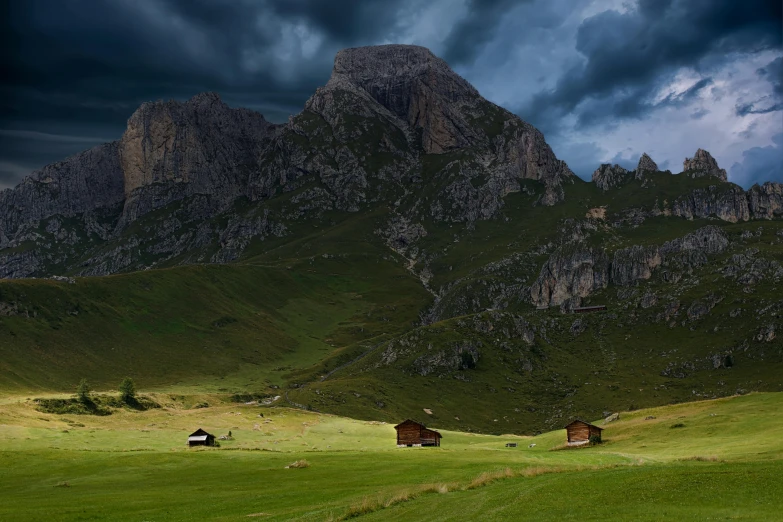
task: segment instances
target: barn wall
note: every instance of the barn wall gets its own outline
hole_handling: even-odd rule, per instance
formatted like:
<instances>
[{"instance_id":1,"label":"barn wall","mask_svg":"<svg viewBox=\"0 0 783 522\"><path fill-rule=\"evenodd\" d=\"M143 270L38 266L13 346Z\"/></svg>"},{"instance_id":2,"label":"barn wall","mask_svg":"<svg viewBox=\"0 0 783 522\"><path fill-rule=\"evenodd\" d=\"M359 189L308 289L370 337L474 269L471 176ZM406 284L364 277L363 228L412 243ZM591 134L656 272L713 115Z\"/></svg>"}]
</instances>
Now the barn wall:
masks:
<instances>
[{"instance_id":1,"label":"barn wall","mask_svg":"<svg viewBox=\"0 0 783 522\"><path fill-rule=\"evenodd\" d=\"M574 423L567 428L568 440L569 442L578 441L583 441L589 440L590 432L590 428L587 424L583 423Z\"/></svg>"},{"instance_id":2,"label":"barn wall","mask_svg":"<svg viewBox=\"0 0 783 522\"><path fill-rule=\"evenodd\" d=\"M409 424L404 424L398 427L397 430L398 444L408 445L409 444L421 444L421 426L416 424L411 423Z\"/></svg>"}]
</instances>

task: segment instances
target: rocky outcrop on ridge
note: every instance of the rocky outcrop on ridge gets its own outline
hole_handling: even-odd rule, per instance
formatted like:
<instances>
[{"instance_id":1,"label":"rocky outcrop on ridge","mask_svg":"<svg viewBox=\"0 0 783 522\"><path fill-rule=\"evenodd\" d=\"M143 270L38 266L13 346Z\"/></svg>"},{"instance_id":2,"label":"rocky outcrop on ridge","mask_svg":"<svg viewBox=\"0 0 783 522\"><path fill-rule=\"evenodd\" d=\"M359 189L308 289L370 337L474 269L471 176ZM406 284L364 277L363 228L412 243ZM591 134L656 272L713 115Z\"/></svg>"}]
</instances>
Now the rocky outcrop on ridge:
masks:
<instances>
[{"instance_id":1,"label":"rocky outcrop on ridge","mask_svg":"<svg viewBox=\"0 0 783 522\"><path fill-rule=\"evenodd\" d=\"M326 86L319 88L306 105L306 109L319 114L335 128L345 114L354 114L363 118L380 118L397 127L410 145L426 154L440 154L472 146L483 168L497 180L500 175L506 182L500 192L519 190L514 181L521 179L534 179L544 183L547 191L540 200L540 204L551 205L563 200L562 183L573 181L574 175L565 163L557 159L539 131L512 114L482 98L470 84L451 70L445 62L423 47L404 45L384 45L343 50L337 54L332 75ZM407 151L387 139L401 156Z\"/></svg>"},{"instance_id":2,"label":"rocky outcrop on ridge","mask_svg":"<svg viewBox=\"0 0 783 522\"><path fill-rule=\"evenodd\" d=\"M229 108L215 93L202 93L183 103L173 101L145 103L129 118L127 128L119 144L119 154L124 180L124 191L127 198L124 221L129 222L150 211L192 194L207 194L215 201L228 202L245 193L249 174L258 167L258 157L274 135L275 126L265 120L261 114L250 110Z\"/></svg>"},{"instance_id":3,"label":"rocky outcrop on ridge","mask_svg":"<svg viewBox=\"0 0 783 522\"><path fill-rule=\"evenodd\" d=\"M640 178L644 172L655 172L659 170L657 165L647 153L643 153L640 158L636 170L636 177Z\"/></svg>"},{"instance_id":4,"label":"rocky outcrop on ridge","mask_svg":"<svg viewBox=\"0 0 783 522\"><path fill-rule=\"evenodd\" d=\"M40 220L55 215L66 217L72 217L86 212L115 207L123 202L123 177L118 155L118 141L98 146L53 164L49 165L25 178L17 187L0 191L0 248L7 246L14 237L24 232L25 228L36 227Z\"/></svg>"},{"instance_id":5,"label":"rocky outcrop on ridge","mask_svg":"<svg viewBox=\"0 0 783 522\"><path fill-rule=\"evenodd\" d=\"M683 163L683 172L687 173L693 178L709 176L715 177L722 181L727 181L727 174L725 169L719 168L716 160L712 157L710 153L700 148L696 152L693 158L686 158Z\"/></svg>"},{"instance_id":6,"label":"rocky outcrop on ridge","mask_svg":"<svg viewBox=\"0 0 783 522\"><path fill-rule=\"evenodd\" d=\"M709 217L713 216L725 221L734 222L747 221L751 219L772 219L783 216L783 184L768 182L762 185L755 185L745 192L738 186L731 184L712 185L705 189L697 189L686 195L681 196L672 203L671 214L689 219Z\"/></svg>"},{"instance_id":7,"label":"rocky outcrop on ridge","mask_svg":"<svg viewBox=\"0 0 783 522\"><path fill-rule=\"evenodd\" d=\"M597 291L604 289L610 284L621 286L629 286L640 280L650 279L657 268L664 264L675 264L679 266L703 266L707 261L707 256L722 252L730 245L725 233L715 226L707 226L685 236L665 243L661 246L633 246L615 251L611 258L602 248L589 247L582 243L570 244L560 248L546 262L536 280L530 288L532 303L538 307L559 306L571 300L584 298Z\"/></svg>"},{"instance_id":8,"label":"rocky outcrop on ridge","mask_svg":"<svg viewBox=\"0 0 783 522\"><path fill-rule=\"evenodd\" d=\"M619 186L624 183L629 179L629 171L617 164L602 164L592 175L592 180L596 185L599 188L604 191L607 191L612 188Z\"/></svg>"},{"instance_id":9,"label":"rocky outcrop on ridge","mask_svg":"<svg viewBox=\"0 0 783 522\"><path fill-rule=\"evenodd\" d=\"M413 130L421 130L421 146L426 153L440 153L478 143L482 138L468 120L469 112L476 110L482 99L474 87L450 69L447 63L423 47L404 45L383 45L379 46L346 49L337 53L331 78L323 90L344 90L365 93Z\"/></svg>"}]
</instances>

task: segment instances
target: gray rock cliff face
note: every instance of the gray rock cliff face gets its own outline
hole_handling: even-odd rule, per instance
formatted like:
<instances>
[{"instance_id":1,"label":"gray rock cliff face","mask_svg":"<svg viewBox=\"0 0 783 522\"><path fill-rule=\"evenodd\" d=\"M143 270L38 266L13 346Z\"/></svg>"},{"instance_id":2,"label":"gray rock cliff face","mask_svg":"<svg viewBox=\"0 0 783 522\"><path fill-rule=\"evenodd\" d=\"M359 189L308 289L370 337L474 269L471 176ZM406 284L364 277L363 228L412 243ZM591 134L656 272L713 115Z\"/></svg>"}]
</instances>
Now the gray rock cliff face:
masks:
<instances>
[{"instance_id":1,"label":"gray rock cliff face","mask_svg":"<svg viewBox=\"0 0 783 522\"><path fill-rule=\"evenodd\" d=\"M70 157L65 160L49 165L25 178L17 187L0 192L0 236L4 235L9 242L25 225L33 225L42 219L55 215L70 217L93 210L115 207L124 200L123 177L118 154L118 141L98 146ZM0 244L0 248L6 245Z\"/></svg>"},{"instance_id":2,"label":"gray rock cliff face","mask_svg":"<svg viewBox=\"0 0 783 522\"><path fill-rule=\"evenodd\" d=\"M531 302L538 307L558 306L575 299L581 299L606 288L610 284L621 286L629 286L641 280L650 279L657 268L666 263L674 263L679 265L706 264L707 256L723 252L730 245L725 233L715 226L707 226L685 236L665 243L661 246L633 246L615 251L611 259L603 249L587 246L581 243L567 245L554 252L542 268L538 277L530 288Z\"/></svg>"},{"instance_id":3,"label":"gray rock cliff face","mask_svg":"<svg viewBox=\"0 0 783 522\"><path fill-rule=\"evenodd\" d=\"M123 221L127 223L152 210L193 194L207 194L216 200L228 202L245 193L250 171L257 168L259 156L274 135L275 126L265 120L261 114L245 109L232 109L225 105L215 93L202 93L183 103L173 101L145 103L128 119L128 126L119 144L120 161L124 178L124 189L127 200Z\"/></svg>"},{"instance_id":4,"label":"gray rock cliff face","mask_svg":"<svg viewBox=\"0 0 783 522\"><path fill-rule=\"evenodd\" d=\"M452 71L446 63L425 48L405 45L385 45L343 50L337 54L332 75L325 87L319 88L307 103L305 108L322 116L333 128L340 124L346 113L365 118L378 118L398 128L410 145L426 154L441 154L470 147L474 147L491 175L505 179L506 191L514 189L514 179L533 179L543 182L547 190L539 202L550 206L563 199L562 183L573 182L574 175L565 163L557 159L539 131L512 114L484 99L468 82Z\"/></svg>"},{"instance_id":5,"label":"gray rock cliff face","mask_svg":"<svg viewBox=\"0 0 783 522\"><path fill-rule=\"evenodd\" d=\"M539 307L552 306L557 306L574 297L585 297L598 290L606 288L609 283L609 272L610 264L608 256L602 249L589 247L579 244L561 248L552 255L542 269L538 278L533 284L530 289L533 304Z\"/></svg>"},{"instance_id":6,"label":"gray rock cliff face","mask_svg":"<svg viewBox=\"0 0 783 522\"><path fill-rule=\"evenodd\" d=\"M601 190L606 191L610 189L621 185L630 179L629 171L617 164L602 164L592 175L592 180Z\"/></svg>"},{"instance_id":7,"label":"gray rock cliff face","mask_svg":"<svg viewBox=\"0 0 783 522\"><path fill-rule=\"evenodd\" d=\"M697 189L686 195L680 197L673 202L671 211L673 215L691 219L715 216L722 220L732 222L747 221L753 219L774 219L783 215L783 184L768 182L762 185L755 185L746 192L739 187L730 183L718 185L712 185L705 189Z\"/></svg>"},{"instance_id":8,"label":"gray rock cliff face","mask_svg":"<svg viewBox=\"0 0 783 522\"><path fill-rule=\"evenodd\" d=\"M332 75L325 89L360 90L367 94L414 130L421 130L421 145L426 153L440 153L478 143L481 137L467 120L468 113L475 108L481 99L477 90L450 69L446 62L432 54L428 49L416 46L398 45L384 45L341 50L336 56Z\"/></svg>"},{"instance_id":9,"label":"gray rock cliff face","mask_svg":"<svg viewBox=\"0 0 783 522\"><path fill-rule=\"evenodd\" d=\"M751 216L755 219L771 219L783 216L783 183L776 183L768 182L761 185L754 185L747 193L749 209Z\"/></svg>"},{"instance_id":10,"label":"gray rock cliff face","mask_svg":"<svg viewBox=\"0 0 783 522\"><path fill-rule=\"evenodd\" d=\"M712 157L710 153L700 148L696 152L693 158L686 158L683 163L683 172L689 173L693 178L709 176L715 177L722 181L727 181L727 172L719 167L716 160Z\"/></svg>"},{"instance_id":11,"label":"gray rock cliff face","mask_svg":"<svg viewBox=\"0 0 783 522\"><path fill-rule=\"evenodd\" d=\"M637 179L641 177L644 172L655 172L659 170L658 166L647 153L643 153L640 158L637 167L636 171L636 175Z\"/></svg>"}]
</instances>

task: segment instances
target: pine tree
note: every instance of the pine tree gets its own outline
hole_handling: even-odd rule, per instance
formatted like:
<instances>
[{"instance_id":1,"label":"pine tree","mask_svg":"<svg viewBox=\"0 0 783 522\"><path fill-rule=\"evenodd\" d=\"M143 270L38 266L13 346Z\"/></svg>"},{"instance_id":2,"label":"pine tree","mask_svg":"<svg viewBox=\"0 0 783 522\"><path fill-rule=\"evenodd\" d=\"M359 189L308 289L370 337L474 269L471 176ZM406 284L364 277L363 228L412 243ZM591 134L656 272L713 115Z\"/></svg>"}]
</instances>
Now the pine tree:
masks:
<instances>
[{"instance_id":1,"label":"pine tree","mask_svg":"<svg viewBox=\"0 0 783 522\"><path fill-rule=\"evenodd\" d=\"M126 377L121 383L119 387L121 398L124 402L129 402L135 399L136 394L135 383L130 377Z\"/></svg>"}]
</instances>

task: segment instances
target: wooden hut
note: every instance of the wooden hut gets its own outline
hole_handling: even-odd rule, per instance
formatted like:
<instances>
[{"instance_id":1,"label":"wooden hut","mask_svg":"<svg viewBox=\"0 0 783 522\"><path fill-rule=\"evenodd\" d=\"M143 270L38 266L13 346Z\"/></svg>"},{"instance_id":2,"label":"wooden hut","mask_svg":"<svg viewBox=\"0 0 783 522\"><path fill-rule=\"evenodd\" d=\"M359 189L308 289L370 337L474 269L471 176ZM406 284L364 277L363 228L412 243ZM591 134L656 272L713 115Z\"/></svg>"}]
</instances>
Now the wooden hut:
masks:
<instances>
[{"instance_id":1,"label":"wooden hut","mask_svg":"<svg viewBox=\"0 0 783 522\"><path fill-rule=\"evenodd\" d=\"M426 428L426 426L413 420L408 419L394 427L397 433L397 447L428 446L440 446L440 440L442 436L439 432Z\"/></svg>"},{"instance_id":2,"label":"wooden hut","mask_svg":"<svg viewBox=\"0 0 783 522\"><path fill-rule=\"evenodd\" d=\"M565 426L567 433L567 438L568 444L573 446L586 444L590 442L591 437L597 437L597 441L601 441L601 433L603 429L599 427L578 419Z\"/></svg>"},{"instance_id":3,"label":"wooden hut","mask_svg":"<svg viewBox=\"0 0 783 522\"><path fill-rule=\"evenodd\" d=\"M215 436L200 428L197 430L188 437L188 446L192 447L195 446L215 446Z\"/></svg>"}]
</instances>

